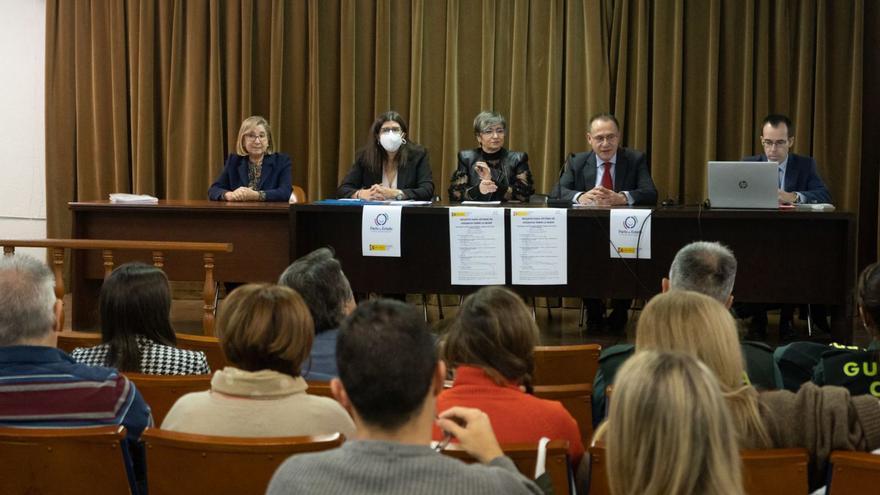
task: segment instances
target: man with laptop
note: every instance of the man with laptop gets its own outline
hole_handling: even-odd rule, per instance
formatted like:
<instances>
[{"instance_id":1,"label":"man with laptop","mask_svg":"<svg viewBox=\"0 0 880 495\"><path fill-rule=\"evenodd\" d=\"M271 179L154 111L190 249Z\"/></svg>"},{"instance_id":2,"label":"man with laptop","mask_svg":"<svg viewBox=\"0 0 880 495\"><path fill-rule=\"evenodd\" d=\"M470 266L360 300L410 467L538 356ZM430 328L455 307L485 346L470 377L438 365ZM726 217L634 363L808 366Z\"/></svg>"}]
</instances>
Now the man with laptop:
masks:
<instances>
[{"instance_id":1,"label":"man with laptop","mask_svg":"<svg viewBox=\"0 0 880 495\"><path fill-rule=\"evenodd\" d=\"M559 181L552 191L551 198L574 204L593 206L618 206L637 205L654 206L657 202L657 191L651 176L645 154L636 150L620 147L620 126L615 116L609 113L600 113L590 117L586 137L593 150L570 155L564 167ZM585 299L588 330L597 330L606 324L613 333L622 333L627 322L631 299L615 299L611 301L612 311L606 320L604 302L598 299Z\"/></svg>"},{"instance_id":2,"label":"man with laptop","mask_svg":"<svg viewBox=\"0 0 880 495\"><path fill-rule=\"evenodd\" d=\"M795 132L793 123L787 116L780 114L769 114L762 120L761 143L764 150L763 154L744 158L745 161L768 162L778 162L778 202L785 204L802 204L831 203L831 195L817 172L816 161L811 157L798 155L790 152L794 140ZM751 315L750 331L755 338L763 337L766 333L767 319L765 305L737 305L737 313L744 317ZM782 305L779 324L780 338L785 339L793 337L793 305ZM813 305L811 317L819 328L828 332L825 306Z\"/></svg>"}]
</instances>

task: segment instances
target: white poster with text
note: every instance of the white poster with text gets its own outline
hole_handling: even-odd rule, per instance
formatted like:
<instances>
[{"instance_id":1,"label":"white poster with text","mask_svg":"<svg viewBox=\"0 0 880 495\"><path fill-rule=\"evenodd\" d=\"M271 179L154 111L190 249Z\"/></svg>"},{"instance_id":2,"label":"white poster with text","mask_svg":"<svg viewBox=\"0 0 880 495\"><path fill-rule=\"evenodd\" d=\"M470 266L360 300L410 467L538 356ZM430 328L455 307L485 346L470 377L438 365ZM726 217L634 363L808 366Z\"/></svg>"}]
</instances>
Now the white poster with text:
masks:
<instances>
[{"instance_id":1,"label":"white poster with text","mask_svg":"<svg viewBox=\"0 0 880 495\"><path fill-rule=\"evenodd\" d=\"M362 256L401 257L401 248L400 243L401 233L400 229L402 212L402 206L396 205L364 205L362 213Z\"/></svg>"},{"instance_id":2,"label":"white poster with text","mask_svg":"<svg viewBox=\"0 0 880 495\"><path fill-rule=\"evenodd\" d=\"M610 210L610 258L626 258L651 259L651 215L653 210L647 209L619 209L615 208Z\"/></svg>"},{"instance_id":3,"label":"white poster with text","mask_svg":"<svg viewBox=\"0 0 880 495\"><path fill-rule=\"evenodd\" d=\"M502 285L506 283L506 274L504 212L504 208L466 207L449 207L449 229L451 285Z\"/></svg>"},{"instance_id":4,"label":"white poster with text","mask_svg":"<svg viewBox=\"0 0 880 495\"><path fill-rule=\"evenodd\" d=\"M511 208L510 213L511 243L511 277L513 285L567 285L567 209L551 208Z\"/></svg>"}]
</instances>

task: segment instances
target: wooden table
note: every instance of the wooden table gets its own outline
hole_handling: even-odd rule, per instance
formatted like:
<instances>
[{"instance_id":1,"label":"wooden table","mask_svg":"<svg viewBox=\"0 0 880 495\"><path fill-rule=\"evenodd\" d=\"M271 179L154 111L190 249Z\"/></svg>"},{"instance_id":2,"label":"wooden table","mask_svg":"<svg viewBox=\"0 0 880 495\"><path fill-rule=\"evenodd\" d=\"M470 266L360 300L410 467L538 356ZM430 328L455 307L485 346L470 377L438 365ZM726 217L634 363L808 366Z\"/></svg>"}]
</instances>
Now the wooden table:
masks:
<instances>
[{"instance_id":1,"label":"wooden table","mask_svg":"<svg viewBox=\"0 0 880 495\"><path fill-rule=\"evenodd\" d=\"M733 250L739 262L734 294L738 302L812 303L829 305L832 317L833 337L840 342L851 342L852 292L855 281L855 226L853 213L794 210L714 210L686 207L656 209L652 216L652 260L611 259L609 252L609 209L570 209L568 219L568 284L563 286L512 286L523 295L631 298L647 298L659 292L661 279L666 276L675 253L684 245L695 240L719 240ZM294 259L322 246L333 246L355 291L385 293L424 293L463 294L477 290L475 286L453 286L450 282L448 211L444 205L405 208L402 220L401 258L362 257L361 252L361 206L292 205L290 219L290 258ZM510 280L510 250L508 233L507 254L507 280Z\"/></svg>"},{"instance_id":2,"label":"wooden table","mask_svg":"<svg viewBox=\"0 0 880 495\"><path fill-rule=\"evenodd\" d=\"M255 281L274 282L288 264L289 238L287 203L231 203L202 200L165 200L156 205L112 204L108 201L86 202L75 202L68 204L73 214L73 237L83 239L109 239L130 240L228 242L234 244L234 252L227 254L220 254L216 256L215 276L218 281L242 282ZM103 275L100 253L78 252L75 256L72 282L73 328L80 329L94 328L97 322L97 299ZM203 264L199 253L182 253L167 257L164 269L172 281L201 281L204 276ZM135 259L150 262L149 252L142 253L118 253L117 264Z\"/></svg>"}]
</instances>

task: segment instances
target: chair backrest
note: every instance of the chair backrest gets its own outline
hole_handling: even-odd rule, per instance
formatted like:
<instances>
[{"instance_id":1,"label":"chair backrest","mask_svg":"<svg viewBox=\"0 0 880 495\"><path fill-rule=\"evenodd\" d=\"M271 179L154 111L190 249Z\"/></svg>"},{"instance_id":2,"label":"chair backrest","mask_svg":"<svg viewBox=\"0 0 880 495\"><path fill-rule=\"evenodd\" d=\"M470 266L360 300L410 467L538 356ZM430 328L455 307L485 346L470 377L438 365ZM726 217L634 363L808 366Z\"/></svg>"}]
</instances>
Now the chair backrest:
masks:
<instances>
[{"instance_id":1,"label":"chair backrest","mask_svg":"<svg viewBox=\"0 0 880 495\"><path fill-rule=\"evenodd\" d=\"M335 399L331 391L329 382L319 381L307 381L308 386L307 393L313 395L314 395Z\"/></svg>"},{"instance_id":2,"label":"chair backrest","mask_svg":"<svg viewBox=\"0 0 880 495\"><path fill-rule=\"evenodd\" d=\"M773 449L759 450L741 450L743 482L744 491L750 495L767 495L783 493L808 493L809 489L807 465L808 465L808 454L806 449Z\"/></svg>"},{"instance_id":3,"label":"chair backrest","mask_svg":"<svg viewBox=\"0 0 880 495\"><path fill-rule=\"evenodd\" d=\"M544 399L559 401L577 422L583 445L589 445L593 436L592 417L592 384L580 383L565 385L539 385L534 387L534 396Z\"/></svg>"},{"instance_id":4,"label":"chair backrest","mask_svg":"<svg viewBox=\"0 0 880 495\"><path fill-rule=\"evenodd\" d=\"M124 374L134 383L146 402L150 406L155 425L160 425L175 402L182 396L188 393L201 391L210 389L211 375L152 375L133 373Z\"/></svg>"},{"instance_id":5,"label":"chair backrest","mask_svg":"<svg viewBox=\"0 0 880 495\"><path fill-rule=\"evenodd\" d=\"M569 481L569 462L567 454L569 446L568 441L562 440L551 440L547 445L546 451L545 470L548 474L552 482L554 495L564 495L571 493ZM501 445L505 455L511 458L521 474L530 479L534 479L534 475L537 456L537 443L507 443ZM473 463L477 461L456 443L450 443L442 452L446 455L457 458L468 463Z\"/></svg>"},{"instance_id":6,"label":"chair backrest","mask_svg":"<svg viewBox=\"0 0 880 495\"><path fill-rule=\"evenodd\" d=\"M308 199L306 193L303 188L297 185L292 185L292 191L294 195L295 195L297 199L297 203L300 204L308 203Z\"/></svg>"},{"instance_id":7,"label":"chair backrest","mask_svg":"<svg viewBox=\"0 0 880 495\"><path fill-rule=\"evenodd\" d=\"M278 437L254 438L198 435L147 428L142 436L146 448L148 488L151 495L190 493L229 494L251 494L264 493L275 471L283 461L292 455L336 448L342 444L343 436L338 433L320 436Z\"/></svg>"},{"instance_id":8,"label":"chair backrest","mask_svg":"<svg viewBox=\"0 0 880 495\"><path fill-rule=\"evenodd\" d=\"M536 346L535 351L535 368L533 385L558 385L578 383L592 383L598 369L601 346L597 344L582 344L580 345L552 346Z\"/></svg>"},{"instance_id":9,"label":"chair backrest","mask_svg":"<svg viewBox=\"0 0 880 495\"><path fill-rule=\"evenodd\" d=\"M204 352L207 358L210 367L212 371L222 370L228 363L219 342L219 338L215 336L176 333L177 343L177 347L184 349Z\"/></svg>"},{"instance_id":10,"label":"chair backrest","mask_svg":"<svg viewBox=\"0 0 880 495\"><path fill-rule=\"evenodd\" d=\"M0 428L0 494L40 494L44 493L87 494L126 494L131 493L120 442L125 438L125 427L111 426L72 428Z\"/></svg>"},{"instance_id":11,"label":"chair backrest","mask_svg":"<svg viewBox=\"0 0 880 495\"><path fill-rule=\"evenodd\" d=\"M101 333L89 332L70 331L66 330L57 334L58 336L57 347L69 354L76 348L81 347L92 347L101 344Z\"/></svg>"},{"instance_id":12,"label":"chair backrest","mask_svg":"<svg viewBox=\"0 0 880 495\"><path fill-rule=\"evenodd\" d=\"M880 486L880 455L863 452L856 452L838 451L832 453L831 459L832 469L832 475L828 493L832 495L844 495L875 494Z\"/></svg>"},{"instance_id":13,"label":"chair backrest","mask_svg":"<svg viewBox=\"0 0 880 495\"><path fill-rule=\"evenodd\" d=\"M808 478L807 469L808 455L806 449L768 449L764 450L741 450L743 484L744 492L753 495L788 493L808 493ZM603 495L610 494L607 475L607 455L604 445L589 446L591 470L589 495Z\"/></svg>"}]
</instances>

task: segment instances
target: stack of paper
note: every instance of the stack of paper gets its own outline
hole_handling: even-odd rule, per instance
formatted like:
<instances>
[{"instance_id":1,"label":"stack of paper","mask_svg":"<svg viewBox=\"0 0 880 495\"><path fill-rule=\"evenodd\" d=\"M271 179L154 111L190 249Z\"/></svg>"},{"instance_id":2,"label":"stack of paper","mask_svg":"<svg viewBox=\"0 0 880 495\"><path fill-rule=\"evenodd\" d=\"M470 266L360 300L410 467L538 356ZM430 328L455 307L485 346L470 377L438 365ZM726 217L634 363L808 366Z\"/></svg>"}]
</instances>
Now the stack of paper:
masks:
<instances>
[{"instance_id":1,"label":"stack of paper","mask_svg":"<svg viewBox=\"0 0 880 495\"><path fill-rule=\"evenodd\" d=\"M109 195L111 203L140 204L158 204L158 198L150 195L142 195L123 193L113 193Z\"/></svg>"}]
</instances>

